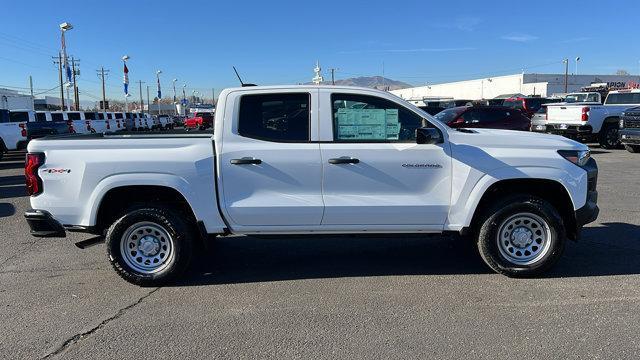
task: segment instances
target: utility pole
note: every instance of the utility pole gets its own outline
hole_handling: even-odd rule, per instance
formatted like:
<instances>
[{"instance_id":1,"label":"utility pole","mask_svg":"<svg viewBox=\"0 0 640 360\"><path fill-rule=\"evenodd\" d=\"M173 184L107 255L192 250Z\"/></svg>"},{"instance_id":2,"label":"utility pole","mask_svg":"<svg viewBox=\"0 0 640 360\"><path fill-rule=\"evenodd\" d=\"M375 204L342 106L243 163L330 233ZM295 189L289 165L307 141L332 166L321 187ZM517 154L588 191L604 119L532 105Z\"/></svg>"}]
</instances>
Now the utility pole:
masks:
<instances>
[{"instance_id":1,"label":"utility pole","mask_svg":"<svg viewBox=\"0 0 640 360\"><path fill-rule=\"evenodd\" d=\"M98 76L101 77L102 85L102 105L101 107L103 111L106 111L107 109L105 86L105 75L108 75L109 70L105 70L102 66L100 70L95 70L98 72Z\"/></svg>"},{"instance_id":2,"label":"utility pole","mask_svg":"<svg viewBox=\"0 0 640 360\"><path fill-rule=\"evenodd\" d=\"M149 93L149 85L146 86L147 94L147 99L148 113L151 114L150 98Z\"/></svg>"},{"instance_id":3,"label":"utility pole","mask_svg":"<svg viewBox=\"0 0 640 360\"><path fill-rule=\"evenodd\" d=\"M338 69L334 68L330 68L329 70L331 71L331 77L332 85L335 85L335 71Z\"/></svg>"},{"instance_id":4,"label":"utility pole","mask_svg":"<svg viewBox=\"0 0 640 360\"><path fill-rule=\"evenodd\" d=\"M568 58L566 59L563 60L563 61L565 65L565 69L564 86L564 92L567 93L568 93L568 72L569 62Z\"/></svg>"},{"instance_id":5,"label":"utility pole","mask_svg":"<svg viewBox=\"0 0 640 360\"><path fill-rule=\"evenodd\" d=\"M62 65L62 55L60 51L59 53L56 61L56 57L53 57L53 62L58 65L59 75L60 98L60 106L62 111L66 110L65 109L64 90L63 82Z\"/></svg>"},{"instance_id":6,"label":"utility pole","mask_svg":"<svg viewBox=\"0 0 640 360\"><path fill-rule=\"evenodd\" d=\"M76 62L79 62L79 59L76 59L72 56L71 60L72 64L72 71L74 90L75 110L79 110L79 93L77 85L76 76L79 72L79 68L77 72L76 69Z\"/></svg>"},{"instance_id":7,"label":"utility pole","mask_svg":"<svg viewBox=\"0 0 640 360\"><path fill-rule=\"evenodd\" d=\"M140 102L141 106L141 112L144 112L144 104L143 100L142 85L142 84L146 82L144 82L140 80L138 81L139 85Z\"/></svg>"}]
</instances>

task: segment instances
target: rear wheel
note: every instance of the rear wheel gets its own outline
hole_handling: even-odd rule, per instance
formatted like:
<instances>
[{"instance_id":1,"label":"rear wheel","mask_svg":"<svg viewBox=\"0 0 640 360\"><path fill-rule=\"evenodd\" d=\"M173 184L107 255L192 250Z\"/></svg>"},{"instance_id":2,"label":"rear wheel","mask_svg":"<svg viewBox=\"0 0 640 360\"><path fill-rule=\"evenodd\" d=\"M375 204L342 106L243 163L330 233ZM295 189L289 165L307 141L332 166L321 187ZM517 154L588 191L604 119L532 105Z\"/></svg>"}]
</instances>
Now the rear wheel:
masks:
<instances>
[{"instance_id":1,"label":"rear wheel","mask_svg":"<svg viewBox=\"0 0 640 360\"><path fill-rule=\"evenodd\" d=\"M193 227L179 214L161 207L145 207L131 210L114 222L109 228L106 235L106 244L109 260L113 267L120 276L127 281L141 286L159 286L177 279L188 267L192 254L193 245L195 238Z\"/></svg>"},{"instance_id":2,"label":"rear wheel","mask_svg":"<svg viewBox=\"0 0 640 360\"><path fill-rule=\"evenodd\" d=\"M602 148L607 149L612 149L616 148L620 146L620 142L618 134L618 129L619 129L617 124L604 124L599 134L599 143Z\"/></svg>"},{"instance_id":3,"label":"rear wheel","mask_svg":"<svg viewBox=\"0 0 640 360\"><path fill-rule=\"evenodd\" d=\"M543 273L555 264L563 252L565 240L565 230L563 222L557 210L549 203L541 198L525 195L515 195L500 200L487 212L480 226L477 245L481 256L487 265L496 272L513 277L522 277L535 276Z\"/></svg>"},{"instance_id":4,"label":"rear wheel","mask_svg":"<svg viewBox=\"0 0 640 360\"><path fill-rule=\"evenodd\" d=\"M625 148L628 152L633 153L640 153L640 145L624 145Z\"/></svg>"}]
</instances>

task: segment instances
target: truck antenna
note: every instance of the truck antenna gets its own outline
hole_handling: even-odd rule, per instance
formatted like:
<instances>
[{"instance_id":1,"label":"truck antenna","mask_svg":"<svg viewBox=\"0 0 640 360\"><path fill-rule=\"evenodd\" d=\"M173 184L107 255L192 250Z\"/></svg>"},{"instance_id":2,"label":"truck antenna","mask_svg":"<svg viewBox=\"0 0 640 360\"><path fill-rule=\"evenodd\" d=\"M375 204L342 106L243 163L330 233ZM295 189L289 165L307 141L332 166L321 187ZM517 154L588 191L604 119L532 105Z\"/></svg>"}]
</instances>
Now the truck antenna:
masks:
<instances>
[{"instance_id":1,"label":"truck antenna","mask_svg":"<svg viewBox=\"0 0 640 360\"><path fill-rule=\"evenodd\" d=\"M242 87L255 86L257 85L249 83L244 83L241 78L235 66L232 66L235 73Z\"/></svg>"}]
</instances>

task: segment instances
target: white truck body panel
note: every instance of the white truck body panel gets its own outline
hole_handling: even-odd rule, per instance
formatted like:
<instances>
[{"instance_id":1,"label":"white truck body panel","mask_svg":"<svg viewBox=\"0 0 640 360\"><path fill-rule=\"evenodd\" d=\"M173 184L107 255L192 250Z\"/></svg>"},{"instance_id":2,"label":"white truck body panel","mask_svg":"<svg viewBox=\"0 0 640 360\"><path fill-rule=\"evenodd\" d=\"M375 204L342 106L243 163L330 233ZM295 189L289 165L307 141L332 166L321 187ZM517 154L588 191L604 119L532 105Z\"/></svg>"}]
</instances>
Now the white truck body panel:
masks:
<instances>
[{"instance_id":1,"label":"white truck body panel","mask_svg":"<svg viewBox=\"0 0 640 360\"><path fill-rule=\"evenodd\" d=\"M566 188L575 211L585 204L587 193L587 173L560 156L557 150L587 150L585 145L558 136L514 131L475 129L470 133L460 132L445 126L420 109L389 93L370 89L333 86L276 86L226 89L220 94L213 136L114 136L73 140L34 140L29 145L29 152L44 152L46 160L40 171L44 185L44 193L31 197L31 207L50 212L55 219L65 225L94 226L102 197L116 187L142 185L163 186L175 189L186 199L197 220L202 220L208 233L269 234L401 232L440 232L444 230L460 230L469 225L481 197L492 184L504 179L545 179L557 181ZM385 99L426 119L442 132L445 142L433 145L412 142L362 143L333 142L331 93L366 95ZM308 93L310 98L310 142L275 142L241 136L238 131L240 100L245 94ZM351 165L328 164L328 158L357 157L361 162ZM231 165L231 160L246 157L261 159L261 165ZM47 169L71 169L68 173L48 173Z\"/></svg>"},{"instance_id":2,"label":"white truck body panel","mask_svg":"<svg viewBox=\"0 0 640 360\"><path fill-rule=\"evenodd\" d=\"M26 136L23 136L22 127L20 126L25 126L26 122L0 122L0 139L6 148L6 150L16 150L20 142L24 142L27 140ZM0 144L0 152L2 150Z\"/></svg>"}]
</instances>

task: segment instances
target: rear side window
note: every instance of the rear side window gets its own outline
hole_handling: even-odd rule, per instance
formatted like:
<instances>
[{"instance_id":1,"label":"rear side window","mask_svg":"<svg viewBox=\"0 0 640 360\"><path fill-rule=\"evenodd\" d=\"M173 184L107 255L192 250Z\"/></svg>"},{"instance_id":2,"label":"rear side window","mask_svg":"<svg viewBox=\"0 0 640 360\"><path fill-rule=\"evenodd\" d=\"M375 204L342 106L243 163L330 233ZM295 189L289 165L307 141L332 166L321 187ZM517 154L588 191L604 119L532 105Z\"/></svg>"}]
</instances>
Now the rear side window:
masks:
<instances>
[{"instance_id":1,"label":"rear side window","mask_svg":"<svg viewBox=\"0 0 640 360\"><path fill-rule=\"evenodd\" d=\"M547 102L548 101L543 101L543 99L539 98L535 99L529 99L525 100L527 103L527 108L531 111L536 111L540 108L542 104Z\"/></svg>"},{"instance_id":2,"label":"rear side window","mask_svg":"<svg viewBox=\"0 0 640 360\"><path fill-rule=\"evenodd\" d=\"M81 120L81 118L80 113L68 113L67 115L69 120Z\"/></svg>"},{"instance_id":3,"label":"rear side window","mask_svg":"<svg viewBox=\"0 0 640 360\"><path fill-rule=\"evenodd\" d=\"M0 123L5 123L9 122L9 112L6 110L0 110Z\"/></svg>"},{"instance_id":4,"label":"rear side window","mask_svg":"<svg viewBox=\"0 0 640 360\"><path fill-rule=\"evenodd\" d=\"M94 112L85 112L85 119L88 120L96 120L96 113Z\"/></svg>"},{"instance_id":5,"label":"rear side window","mask_svg":"<svg viewBox=\"0 0 640 360\"><path fill-rule=\"evenodd\" d=\"M243 95L240 101L239 124L239 135L247 137L278 142L305 142L310 140L310 95L306 93L288 93L286 94Z\"/></svg>"},{"instance_id":6,"label":"rear side window","mask_svg":"<svg viewBox=\"0 0 640 360\"><path fill-rule=\"evenodd\" d=\"M353 94L332 94L333 120L334 141L339 142L404 142L415 141L415 129L430 125L422 117L404 107L393 102L379 97Z\"/></svg>"},{"instance_id":7,"label":"rear side window","mask_svg":"<svg viewBox=\"0 0 640 360\"><path fill-rule=\"evenodd\" d=\"M28 113L26 112L10 112L9 116L10 122L28 122L29 118Z\"/></svg>"},{"instance_id":8,"label":"rear side window","mask_svg":"<svg viewBox=\"0 0 640 360\"><path fill-rule=\"evenodd\" d=\"M37 114L36 112L36 121L39 122L46 122L46 115L47 114L38 112Z\"/></svg>"},{"instance_id":9,"label":"rear side window","mask_svg":"<svg viewBox=\"0 0 640 360\"><path fill-rule=\"evenodd\" d=\"M105 114L103 113L97 113L97 119L100 120L104 120L105 118Z\"/></svg>"},{"instance_id":10,"label":"rear side window","mask_svg":"<svg viewBox=\"0 0 640 360\"><path fill-rule=\"evenodd\" d=\"M610 93L607 98L606 101L607 104L640 104L640 93Z\"/></svg>"},{"instance_id":11,"label":"rear side window","mask_svg":"<svg viewBox=\"0 0 640 360\"><path fill-rule=\"evenodd\" d=\"M63 121L64 119L63 114L61 113L51 113L52 122L53 121Z\"/></svg>"},{"instance_id":12,"label":"rear side window","mask_svg":"<svg viewBox=\"0 0 640 360\"><path fill-rule=\"evenodd\" d=\"M462 117L465 122L474 123L487 123L498 120L498 118L503 116L504 113L500 113L496 111L493 111L489 109L471 109L463 114Z\"/></svg>"},{"instance_id":13,"label":"rear side window","mask_svg":"<svg viewBox=\"0 0 640 360\"><path fill-rule=\"evenodd\" d=\"M123 114L121 113L116 113L115 116L116 119L123 119Z\"/></svg>"}]
</instances>

